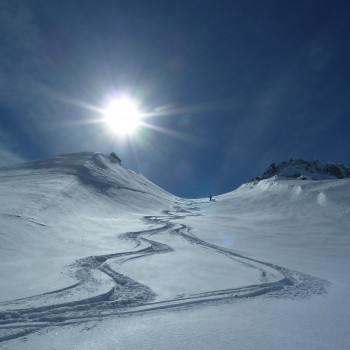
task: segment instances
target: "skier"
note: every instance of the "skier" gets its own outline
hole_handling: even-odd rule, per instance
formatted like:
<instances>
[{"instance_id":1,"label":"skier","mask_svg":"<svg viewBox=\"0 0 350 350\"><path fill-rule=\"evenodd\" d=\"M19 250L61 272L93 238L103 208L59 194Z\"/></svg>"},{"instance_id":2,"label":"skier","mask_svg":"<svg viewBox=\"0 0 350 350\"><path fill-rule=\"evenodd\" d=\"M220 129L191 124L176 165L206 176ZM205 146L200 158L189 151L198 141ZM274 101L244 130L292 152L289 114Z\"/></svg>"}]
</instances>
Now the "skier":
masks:
<instances>
[{"instance_id":1,"label":"skier","mask_svg":"<svg viewBox=\"0 0 350 350\"><path fill-rule=\"evenodd\" d=\"M212 199L212 195L209 196L209 201L213 200Z\"/></svg>"}]
</instances>

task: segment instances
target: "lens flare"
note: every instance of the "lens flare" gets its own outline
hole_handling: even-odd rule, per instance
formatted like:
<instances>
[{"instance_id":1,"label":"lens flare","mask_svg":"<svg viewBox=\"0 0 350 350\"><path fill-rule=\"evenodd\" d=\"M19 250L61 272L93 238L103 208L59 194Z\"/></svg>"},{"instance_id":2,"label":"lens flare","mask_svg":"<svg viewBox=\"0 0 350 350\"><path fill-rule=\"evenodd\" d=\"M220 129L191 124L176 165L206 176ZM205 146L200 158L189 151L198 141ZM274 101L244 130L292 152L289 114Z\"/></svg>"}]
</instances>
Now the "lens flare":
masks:
<instances>
[{"instance_id":1,"label":"lens flare","mask_svg":"<svg viewBox=\"0 0 350 350\"><path fill-rule=\"evenodd\" d=\"M130 99L126 98L120 98L122 99L113 100L105 111L105 119L106 123L110 125L111 129L115 132L121 135L129 134L133 132L137 129L140 124L141 115L137 109L135 102Z\"/></svg>"}]
</instances>

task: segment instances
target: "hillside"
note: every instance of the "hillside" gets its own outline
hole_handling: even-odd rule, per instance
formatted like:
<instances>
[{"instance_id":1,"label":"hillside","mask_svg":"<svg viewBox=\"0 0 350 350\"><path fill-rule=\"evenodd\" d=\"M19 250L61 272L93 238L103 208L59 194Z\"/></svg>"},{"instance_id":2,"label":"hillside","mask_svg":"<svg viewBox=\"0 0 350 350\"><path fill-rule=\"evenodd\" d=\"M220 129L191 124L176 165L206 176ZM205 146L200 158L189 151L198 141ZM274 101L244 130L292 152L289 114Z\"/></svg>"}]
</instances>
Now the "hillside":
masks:
<instances>
[{"instance_id":1,"label":"hillside","mask_svg":"<svg viewBox=\"0 0 350 350\"><path fill-rule=\"evenodd\" d=\"M7 349L231 349L347 349L350 339L347 331L350 315L346 306L349 300L350 234L350 179L335 177L313 169L313 177L304 179L277 174L244 184L235 191L215 197L213 201L206 199L185 200L171 195L140 175L124 167L112 158L99 153L86 152L59 156L0 169L0 340Z\"/></svg>"},{"instance_id":2,"label":"hillside","mask_svg":"<svg viewBox=\"0 0 350 350\"><path fill-rule=\"evenodd\" d=\"M167 209L172 207L176 198L152 183L142 176L122 166L112 158L102 154L86 152L59 156L18 165L13 167L0 169L1 219L1 255L6 264L0 272L5 281L0 296L0 300L6 300L10 298L19 298L57 288L66 287L72 280L69 276L60 274L62 269L77 259L98 252L115 252L116 247L110 247L109 235L125 231L130 224L133 228L144 226L140 220L146 214L151 215L159 212L159 207ZM17 270L19 280L6 281L7 277L18 266L25 266ZM116 246L117 250L130 246L125 242ZM43 267L52 264L52 259L56 259L53 266L43 271ZM106 239L100 239L107 234ZM18 281L22 287L17 286Z\"/></svg>"}]
</instances>

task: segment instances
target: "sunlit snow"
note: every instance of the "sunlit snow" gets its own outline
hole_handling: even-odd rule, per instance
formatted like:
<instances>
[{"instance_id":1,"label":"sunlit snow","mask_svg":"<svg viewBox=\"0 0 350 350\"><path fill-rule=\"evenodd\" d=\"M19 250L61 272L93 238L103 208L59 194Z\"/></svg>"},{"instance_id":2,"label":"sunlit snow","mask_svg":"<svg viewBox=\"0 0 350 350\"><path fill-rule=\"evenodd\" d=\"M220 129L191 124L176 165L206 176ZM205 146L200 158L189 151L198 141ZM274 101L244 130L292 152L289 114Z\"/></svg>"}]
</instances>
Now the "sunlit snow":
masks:
<instances>
[{"instance_id":1,"label":"sunlit snow","mask_svg":"<svg viewBox=\"0 0 350 350\"><path fill-rule=\"evenodd\" d=\"M0 344L7 349L286 349L348 349L350 316L349 301L350 235L350 179L325 178L314 174L316 180L278 176L246 183L232 192L209 199L181 199L166 192L142 176L124 167L111 157L98 153L87 152L53 157L0 170Z\"/></svg>"}]
</instances>

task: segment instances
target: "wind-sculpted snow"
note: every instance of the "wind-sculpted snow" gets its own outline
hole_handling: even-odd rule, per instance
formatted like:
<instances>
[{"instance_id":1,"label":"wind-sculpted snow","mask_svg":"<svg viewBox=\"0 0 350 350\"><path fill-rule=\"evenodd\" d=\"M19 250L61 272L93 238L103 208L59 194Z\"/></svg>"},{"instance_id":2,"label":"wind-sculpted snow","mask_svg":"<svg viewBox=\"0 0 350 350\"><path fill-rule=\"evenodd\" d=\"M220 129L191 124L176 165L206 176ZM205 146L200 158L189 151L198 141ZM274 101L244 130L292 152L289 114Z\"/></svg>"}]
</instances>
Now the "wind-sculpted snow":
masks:
<instances>
[{"instance_id":1,"label":"wind-sculpted snow","mask_svg":"<svg viewBox=\"0 0 350 350\"><path fill-rule=\"evenodd\" d=\"M181 207L174 207L174 211L164 211L162 216L145 216L144 220L150 225L150 229L133 232L127 232L122 235L123 239L130 240L140 249L112 254L89 256L75 262L70 267L78 282L71 286L51 292L30 297L0 303L1 310L0 315L0 342L21 337L33 332L37 332L49 327L57 327L83 323L108 317L129 316L139 313L154 312L166 309L172 310L195 307L201 304L231 302L249 298L267 297L286 298L305 298L315 294L325 293L328 282L302 273L246 256L242 253L207 242L197 237L191 232L191 228L180 222L184 218L190 216L199 216L198 209L191 204ZM190 294L182 294L170 299L157 299L157 294L153 291L152 287L139 282L117 271L116 267L125 265L136 259L143 259L146 266L148 257L158 254L167 254L175 252L173 247L163 242L167 236L179 238L192 249L204 249L212 253L223 255L234 264L240 264L243 268L256 270L260 277L259 283L233 288L213 288L204 292L200 291Z\"/></svg>"}]
</instances>

